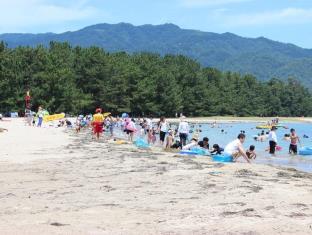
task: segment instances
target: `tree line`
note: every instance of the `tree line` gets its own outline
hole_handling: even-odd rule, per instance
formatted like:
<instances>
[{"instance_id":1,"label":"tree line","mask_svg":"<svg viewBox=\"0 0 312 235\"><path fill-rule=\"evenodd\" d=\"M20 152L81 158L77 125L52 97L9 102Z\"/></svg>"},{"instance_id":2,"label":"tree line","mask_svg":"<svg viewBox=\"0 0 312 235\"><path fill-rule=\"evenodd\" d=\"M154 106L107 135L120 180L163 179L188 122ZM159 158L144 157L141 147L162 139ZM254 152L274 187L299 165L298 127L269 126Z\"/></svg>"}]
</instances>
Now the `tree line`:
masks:
<instances>
[{"instance_id":1,"label":"tree line","mask_svg":"<svg viewBox=\"0 0 312 235\"><path fill-rule=\"evenodd\" d=\"M170 55L162 56L151 53L128 54L123 52L109 53L98 47L73 47L67 43L51 42L49 46L7 48L6 43L0 42L0 112L21 111L25 108L24 98L26 91L30 90L32 98L32 109L35 110L41 105L51 113L65 112L70 114L91 113L97 107L101 107L106 111L118 114L125 112L138 116L147 115L158 115L173 116L177 113L182 113L188 116L201 116L224 115L247 116L312 116L312 93L297 81L291 78L286 82L273 78L266 82L258 81L253 75L242 75L230 72L222 72L216 69L201 67L199 63L187 57Z\"/></svg>"}]
</instances>

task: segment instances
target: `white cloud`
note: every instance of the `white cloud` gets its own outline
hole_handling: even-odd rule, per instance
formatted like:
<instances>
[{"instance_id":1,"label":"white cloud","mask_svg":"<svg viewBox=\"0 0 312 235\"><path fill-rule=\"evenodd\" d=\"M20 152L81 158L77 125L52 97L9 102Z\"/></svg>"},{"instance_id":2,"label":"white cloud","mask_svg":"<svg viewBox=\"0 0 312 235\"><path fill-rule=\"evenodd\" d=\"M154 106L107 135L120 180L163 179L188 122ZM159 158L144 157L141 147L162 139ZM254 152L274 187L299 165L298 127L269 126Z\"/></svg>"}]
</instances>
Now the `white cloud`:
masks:
<instances>
[{"instance_id":1,"label":"white cloud","mask_svg":"<svg viewBox=\"0 0 312 235\"><path fill-rule=\"evenodd\" d=\"M182 6L187 7L212 7L217 6L230 4L246 2L251 1L253 0L182 0Z\"/></svg>"},{"instance_id":2,"label":"white cloud","mask_svg":"<svg viewBox=\"0 0 312 235\"><path fill-rule=\"evenodd\" d=\"M6 32L23 31L24 28L39 27L47 25L55 25L65 23L72 21L82 20L87 19L94 18L100 15L100 12L94 7L90 6L86 0L68 1L60 1L57 5L57 3L46 0L0 0L0 32Z\"/></svg>"},{"instance_id":3,"label":"white cloud","mask_svg":"<svg viewBox=\"0 0 312 235\"><path fill-rule=\"evenodd\" d=\"M302 9L304 8L287 8L274 11L269 11L257 13L240 14L234 15L223 15L223 24L229 26L241 26L264 25L272 25L297 24L308 23L312 22L312 8Z\"/></svg>"}]
</instances>

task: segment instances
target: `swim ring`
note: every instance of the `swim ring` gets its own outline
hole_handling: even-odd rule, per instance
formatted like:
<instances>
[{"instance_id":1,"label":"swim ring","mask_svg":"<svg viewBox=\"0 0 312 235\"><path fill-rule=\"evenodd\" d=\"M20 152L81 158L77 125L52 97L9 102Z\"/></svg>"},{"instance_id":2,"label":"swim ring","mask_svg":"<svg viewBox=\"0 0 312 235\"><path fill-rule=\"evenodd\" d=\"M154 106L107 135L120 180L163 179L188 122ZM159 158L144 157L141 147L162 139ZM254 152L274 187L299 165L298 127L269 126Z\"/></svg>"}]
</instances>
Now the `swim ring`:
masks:
<instances>
[{"instance_id":1,"label":"swim ring","mask_svg":"<svg viewBox=\"0 0 312 235\"><path fill-rule=\"evenodd\" d=\"M303 147L299 149L299 155L312 155L312 147Z\"/></svg>"}]
</instances>

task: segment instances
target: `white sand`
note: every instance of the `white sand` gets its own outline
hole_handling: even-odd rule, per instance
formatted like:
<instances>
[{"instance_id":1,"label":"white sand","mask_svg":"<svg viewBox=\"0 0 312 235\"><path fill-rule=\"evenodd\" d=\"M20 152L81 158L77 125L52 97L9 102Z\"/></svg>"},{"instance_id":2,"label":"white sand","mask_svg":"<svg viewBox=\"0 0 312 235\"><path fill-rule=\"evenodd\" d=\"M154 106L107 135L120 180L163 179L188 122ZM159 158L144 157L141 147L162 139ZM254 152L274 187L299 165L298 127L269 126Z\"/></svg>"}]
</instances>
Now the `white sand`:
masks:
<instances>
[{"instance_id":1,"label":"white sand","mask_svg":"<svg viewBox=\"0 0 312 235\"><path fill-rule=\"evenodd\" d=\"M9 129L9 131L0 133L1 157L1 161L9 161L19 163L40 159L56 157L65 157L60 154L55 154L66 146L69 142L70 136L60 129L56 128L48 128L47 123L43 128L32 127L26 126L24 119L20 118L18 119L5 119L8 121L0 122L0 127L4 128Z\"/></svg>"},{"instance_id":2,"label":"white sand","mask_svg":"<svg viewBox=\"0 0 312 235\"><path fill-rule=\"evenodd\" d=\"M19 120L12 123L0 123L0 127L10 127L9 133L0 133L1 158L0 169L1 184L0 195L0 234L7 234L169 234L307 234L312 234L312 175L292 170L280 169L268 166L243 164L231 164L227 165L211 162L209 158L204 157L194 158L190 156L181 156L157 151L149 152L137 149L131 145L118 145L111 143L93 143L88 133L81 133L77 138L72 134L64 134L61 129L40 129L23 126Z\"/></svg>"}]
</instances>

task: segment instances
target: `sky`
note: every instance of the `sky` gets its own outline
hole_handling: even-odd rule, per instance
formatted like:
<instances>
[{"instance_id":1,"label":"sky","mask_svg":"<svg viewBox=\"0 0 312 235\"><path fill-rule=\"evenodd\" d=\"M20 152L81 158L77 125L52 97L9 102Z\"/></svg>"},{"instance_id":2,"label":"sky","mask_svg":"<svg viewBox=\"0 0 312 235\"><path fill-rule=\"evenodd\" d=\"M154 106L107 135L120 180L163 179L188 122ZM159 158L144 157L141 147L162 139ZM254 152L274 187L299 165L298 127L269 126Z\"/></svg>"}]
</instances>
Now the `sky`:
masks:
<instances>
[{"instance_id":1,"label":"sky","mask_svg":"<svg viewBox=\"0 0 312 235\"><path fill-rule=\"evenodd\" d=\"M0 0L0 33L41 33L50 32L59 33L67 31L74 31L90 25L101 23L115 23L124 22L136 25L172 23L184 28L220 33L229 32L246 37L264 37L283 42L292 43L305 48L312 48L312 0Z\"/></svg>"}]
</instances>

